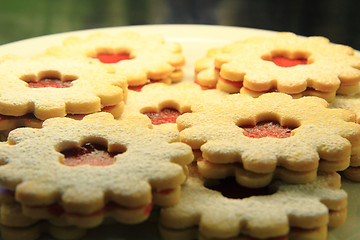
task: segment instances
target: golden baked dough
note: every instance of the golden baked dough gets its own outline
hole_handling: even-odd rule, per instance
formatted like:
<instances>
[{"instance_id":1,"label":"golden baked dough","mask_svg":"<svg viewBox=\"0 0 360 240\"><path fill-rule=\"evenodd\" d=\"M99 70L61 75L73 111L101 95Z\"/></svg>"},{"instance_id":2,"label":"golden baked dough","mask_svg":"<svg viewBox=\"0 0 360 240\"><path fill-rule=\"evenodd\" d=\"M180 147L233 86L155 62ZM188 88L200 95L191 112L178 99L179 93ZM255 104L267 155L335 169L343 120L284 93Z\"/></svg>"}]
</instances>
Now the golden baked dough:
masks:
<instances>
[{"instance_id":1,"label":"golden baked dough","mask_svg":"<svg viewBox=\"0 0 360 240\"><path fill-rule=\"evenodd\" d=\"M110 113L98 113L85 116L82 120L75 120L68 118L54 118L46 120L41 129L25 128L14 129L9 135L8 142L0 145L0 176L4 188L15 192L16 200L25 208L39 210L40 214L50 205L59 203L68 216L69 222L78 226L92 227L101 223L105 213L97 215L94 221L87 222L90 218L82 217L102 210L109 201L120 207L116 207L110 213L114 213L118 221L128 223L137 223L145 220L148 216L152 203L164 206L173 205L178 201L181 184L185 181L186 175L185 166L192 161L193 155L190 147L178 141L178 132L173 129L153 129L149 119L142 117L136 116L119 121L114 119ZM86 146L86 144L99 145L103 147L105 151L112 155L110 164L106 158L95 159L95 165L87 162L82 163L83 157L74 165L66 164L73 159L71 154ZM142 218L132 213L140 210Z\"/></svg>"},{"instance_id":2,"label":"golden baked dough","mask_svg":"<svg viewBox=\"0 0 360 240\"><path fill-rule=\"evenodd\" d=\"M188 144L194 149L200 149L202 153L203 163L217 164L215 168L205 168L203 164L199 164L199 170L205 177L208 169L215 169L221 165L223 171L221 175L208 175L212 178L223 177L234 174L242 185L254 187L261 187L269 184L274 175L285 181L296 183L312 182L315 178L317 170L328 171L340 171L346 169L350 163L351 150L359 146L360 126L355 123L355 113L342 109L327 109L328 104L325 100L315 97L306 97L295 99L285 93L269 93L261 95L258 99L246 95L234 94L225 96L220 100L203 102L193 105L192 112L184 114L177 119L178 128L180 132L181 141ZM244 127L249 126L255 126L264 121L273 121L290 128L288 137L284 138L270 137L254 138L247 136ZM254 180L246 180L250 178L259 180L259 176L263 176L263 180L257 184ZM301 176L300 181L296 182L297 176ZM286 170L279 173L282 168ZM233 171L234 167L238 171Z\"/></svg>"},{"instance_id":3,"label":"golden baked dough","mask_svg":"<svg viewBox=\"0 0 360 240\"><path fill-rule=\"evenodd\" d=\"M72 36L64 40L61 46L50 47L47 51L48 54L60 57L81 57L101 62L95 58L100 54L124 54L129 55L125 60L103 64L110 68L117 74L122 76L126 76L127 80L129 86L137 86L146 84L150 81L173 82L177 82L181 81L183 76L182 67L185 63L185 57L181 54L182 49L180 44L175 42L166 42L161 35L152 35L142 36L135 32L123 31L116 34L109 34L102 32L92 34L85 38L81 38Z\"/></svg>"}]
</instances>

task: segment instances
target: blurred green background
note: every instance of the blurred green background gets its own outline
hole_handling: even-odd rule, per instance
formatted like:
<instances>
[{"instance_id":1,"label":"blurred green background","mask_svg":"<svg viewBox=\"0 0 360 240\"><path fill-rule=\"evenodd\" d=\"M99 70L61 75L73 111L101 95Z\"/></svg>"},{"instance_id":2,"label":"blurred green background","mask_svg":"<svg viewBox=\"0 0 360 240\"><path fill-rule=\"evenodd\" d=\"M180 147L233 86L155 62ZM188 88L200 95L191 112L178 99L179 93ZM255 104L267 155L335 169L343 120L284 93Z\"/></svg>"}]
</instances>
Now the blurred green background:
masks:
<instances>
[{"instance_id":1,"label":"blurred green background","mask_svg":"<svg viewBox=\"0 0 360 240\"><path fill-rule=\"evenodd\" d=\"M345 44L360 50L360 18L359 14L360 8L360 1L356 0L236 0L31 0L0 0L0 44L37 36L68 31L104 27L131 25L176 23L181 24L207 24L226 25L257 28L280 31L289 31L306 36L315 35L321 35L327 37L333 42Z\"/></svg>"}]
</instances>

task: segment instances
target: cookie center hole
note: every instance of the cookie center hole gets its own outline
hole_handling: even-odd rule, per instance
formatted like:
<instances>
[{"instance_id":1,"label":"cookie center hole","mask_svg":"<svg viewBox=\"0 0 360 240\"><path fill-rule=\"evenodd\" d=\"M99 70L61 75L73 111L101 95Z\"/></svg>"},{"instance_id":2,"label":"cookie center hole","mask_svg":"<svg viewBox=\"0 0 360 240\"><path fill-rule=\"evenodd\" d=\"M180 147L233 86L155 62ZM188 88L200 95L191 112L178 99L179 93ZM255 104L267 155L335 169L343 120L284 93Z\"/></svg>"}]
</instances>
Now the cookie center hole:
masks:
<instances>
[{"instance_id":1,"label":"cookie center hole","mask_svg":"<svg viewBox=\"0 0 360 240\"><path fill-rule=\"evenodd\" d=\"M125 152L125 148L119 147L116 148L117 150L109 152L107 148L104 145L91 143L86 143L80 147L74 147L61 151L65 158L63 163L64 165L73 167L82 165L101 166L106 166L114 164L115 160L115 155Z\"/></svg>"},{"instance_id":2,"label":"cookie center hole","mask_svg":"<svg viewBox=\"0 0 360 240\"><path fill-rule=\"evenodd\" d=\"M276 54L270 54L263 57L263 60L270 61L280 67L293 67L299 65L303 65L310 64L309 60L308 59L307 54L303 53L292 54L290 55L284 54L280 54L274 53Z\"/></svg>"},{"instance_id":3,"label":"cookie center hole","mask_svg":"<svg viewBox=\"0 0 360 240\"><path fill-rule=\"evenodd\" d=\"M291 136L291 131L296 127L281 126L278 122L274 121L263 121L258 123L254 126L244 125L246 126L239 126L244 129L244 135L248 137L255 138L271 137L274 138L287 138Z\"/></svg>"},{"instance_id":4,"label":"cookie center hole","mask_svg":"<svg viewBox=\"0 0 360 240\"><path fill-rule=\"evenodd\" d=\"M40 81L32 82L28 82L28 86L31 88L45 88L49 87L56 88L67 88L71 86L71 81L66 81L64 82L57 78L46 78L42 79L38 80Z\"/></svg>"},{"instance_id":5,"label":"cookie center hole","mask_svg":"<svg viewBox=\"0 0 360 240\"><path fill-rule=\"evenodd\" d=\"M165 108L158 112L146 112L142 113L144 114L150 118L153 125L159 125L167 123L176 123L176 119L182 114L179 111L173 108Z\"/></svg>"},{"instance_id":6,"label":"cookie center hole","mask_svg":"<svg viewBox=\"0 0 360 240\"><path fill-rule=\"evenodd\" d=\"M97 58L100 62L109 64L110 63L116 63L124 60L128 60L131 59L129 53L99 53L94 57Z\"/></svg>"},{"instance_id":7,"label":"cookie center hole","mask_svg":"<svg viewBox=\"0 0 360 240\"><path fill-rule=\"evenodd\" d=\"M212 190L220 192L224 197L235 199L241 199L248 198L252 196L261 196L270 195L274 193L267 187L261 188L250 188L244 187L238 184L235 179L234 177L229 177L224 179L218 180L207 180L205 183L205 187Z\"/></svg>"},{"instance_id":8,"label":"cookie center hole","mask_svg":"<svg viewBox=\"0 0 360 240\"><path fill-rule=\"evenodd\" d=\"M33 74L24 74L24 75L20 77L20 80L27 82L29 88L46 88L50 87L55 88L66 88L71 87L72 80L73 81L78 79L79 78L75 75L62 75L60 72L51 70L47 70L45 71L40 71L37 75Z\"/></svg>"}]
</instances>

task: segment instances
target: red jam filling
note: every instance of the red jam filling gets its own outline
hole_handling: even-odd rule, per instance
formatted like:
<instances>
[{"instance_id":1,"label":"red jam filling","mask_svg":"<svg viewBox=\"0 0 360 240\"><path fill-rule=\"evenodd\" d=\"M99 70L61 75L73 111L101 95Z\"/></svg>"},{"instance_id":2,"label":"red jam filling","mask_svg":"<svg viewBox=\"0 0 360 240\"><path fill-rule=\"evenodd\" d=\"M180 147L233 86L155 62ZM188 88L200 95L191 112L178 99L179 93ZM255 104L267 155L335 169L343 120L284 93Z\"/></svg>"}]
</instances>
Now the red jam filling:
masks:
<instances>
[{"instance_id":1,"label":"red jam filling","mask_svg":"<svg viewBox=\"0 0 360 240\"><path fill-rule=\"evenodd\" d=\"M275 56L270 60L278 66L283 67L293 67L297 65L304 65L308 64L307 60L306 58L302 58L290 59L284 56Z\"/></svg>"},{"instance_id":2,"label":"red jam filling","mask_svg":"<svg viewBox=\"0 0 360 240\"><path fill-rule=\"evenodd\" d=\"M294 128L286 127L280 125L279 123L271 121L263 121L265 122L260 122L254 126L242 126L240 127L244 129L244 135L253 138L273 137L274 138L287 138L291 136L291 130L295 129Z\"/></svg>"},{"instance_id":3,"label":"red jam filling","mask_svg":"<svg viewBox=\"0 0 360 240\"><path fill-rule=\"evenodd\" d=\"M146 85L148 84L142 84L144 85L132 86L128 86L128 89L133 91L140 92L141 92L142 88Z\"/></svg>"},{"instance_id":4,"label":"red jam filling","mask_svg":"<svg viewBox=\"0 0 360 240\"><path fill-rule=\"evenodd\" d=\"M97 58L100 62L105 63L116 63L123 60L128 60L130 59L130 55L126 53L113 54L101 53L102 54L98 54L95 58Z\"/></svg>"},{"instance_id":5,"label":"red jam filling","mask_svg":"<svg viewBox=\"0 0 360 240\"><path fill-rule=\"evenodd\" d=\"M100 145L92 144L87 142L84 146L67 149L61 152L65 157L63 164L67 166L78 166L82 165L101 166L106 166L114 164L114 156L120 152L113 153L109 153L106 148Z\"/></svg>"},{"instance_id":6,"label":"red jam filling","mask_svg":"<svg viewBox=\"0 0 360 240\"><path fill-rule=\"evenodd\" d=\"M42 79L36 82L28 82L28 87L33 88L45 88L49 87L56 88L67 88L71 86L71 82L73 81L61 81L60 79L54 78L44 78L46 79Z\"/></svg>"},{"instance_id":7,"label":"red jam filling","mask_svg":"<svg viewBox=\"0 0 360 240\"><path fill-rule=\"evenodd\" d=\"M234 177L227 177L229 178L222 179L215 182L210 183L205 183L205 187L212 190L220 192L222 195L228 198L237 199L241 199L248 198L252 196L261 196L270 195L272 194L267 187L261 188L255 188L255 189L244 187L240 185L236 182Z\"/></svg>"},{"instance_id":8,"label":"red jam filling","mask_svg":"<svg viewBox=\"0 0 360 240\"><path fill-rule=\"evenodd\" d=\"M243 86L243 82L235 81L228 80L223 78L220 76L219 75L219 80L225 82L225 83L230 85L234 87L235 88L239 89Z\"/></svg>"},{"instance_id":9,"label":"red jam filling","mask_svg":"<svg viewBox=\"0 0 360 240\"><path fill-rule=\"evenodd\" d=\"M134 91L141 92L142 88L145 86L150 84L159 82L161 80L155 80L151 79L146 83L141 85L133 86L128 86L128 89Z\"/></svg>"},{"instance_id":10,"label":"red jam filling","mask_svg":"<svg viewBox=\"0 0 360 240\"><path fill-rule=\"evenodd\" d=\"M159 125L167 123L176 123L176 118L182 114L178 111L174 109L170 108L165 108L158 112L148 112L142 113L148 116L151 120L153 125Z\"/></svg>"},{"instance_id":11,"label":"red jam filling","mask_svg":"<svg viewBox=\"0 0 360 240\"><path fill-rule=\"evenodd\" d=\"M196 78L194 81L194 83L199 85L200 87L201 85L202 90L207 90L214 89L217 87L215 86L205 86L200 84Z\"/></svg>"},{"instance_id":12,"label":"red jam filling","mask_svg":"<svg viewBox=\"0 0 360 240\"><path fill-rule=\"evenodd\" d=\"M167 189L166 189L156 192L159 194L163 196L169 195L169 194L173 193L175 189L171 188Z\"/></svg>"}]
</instances>

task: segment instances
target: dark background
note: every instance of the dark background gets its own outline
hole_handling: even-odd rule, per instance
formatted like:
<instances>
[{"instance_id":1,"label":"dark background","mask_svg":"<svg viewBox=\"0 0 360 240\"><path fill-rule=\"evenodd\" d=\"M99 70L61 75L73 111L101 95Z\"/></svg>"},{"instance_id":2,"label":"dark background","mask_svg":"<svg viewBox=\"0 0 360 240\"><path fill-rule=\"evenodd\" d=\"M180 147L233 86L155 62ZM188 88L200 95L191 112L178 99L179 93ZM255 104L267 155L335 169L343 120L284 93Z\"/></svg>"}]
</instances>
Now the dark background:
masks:
<instances>
[{"instance_id":1,"label":"dark background","mask_svg":"<svg viewBox=\"0 0 360 240\"><path fill-rule=\"evenodd\" d=\"M325 36L333 42L349 45L356 49L360 49L360 0L354 0L31 0L16 0L12 1L6 0L0 0L0 44L6 43L26 38L61 32L93 28L130 25L155 24L206 24L248 27L280 31L290 31L304 36L318 35Z\"/></svg>"}]
</instances>

